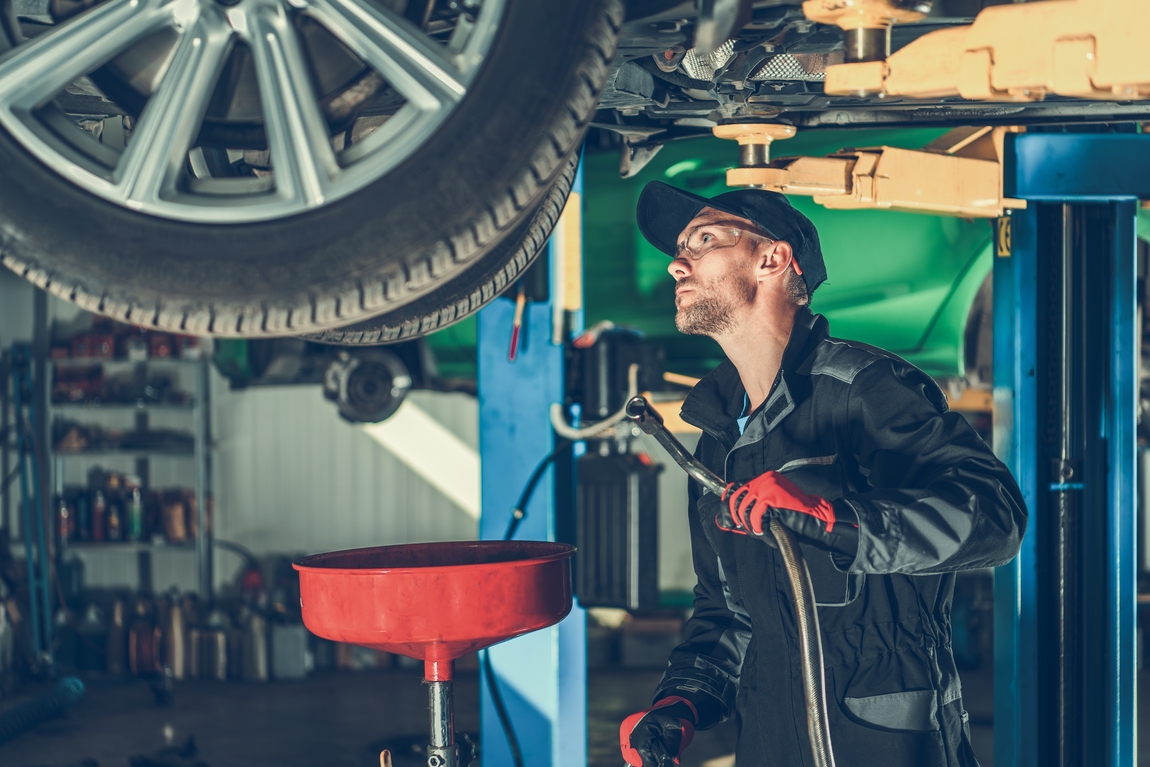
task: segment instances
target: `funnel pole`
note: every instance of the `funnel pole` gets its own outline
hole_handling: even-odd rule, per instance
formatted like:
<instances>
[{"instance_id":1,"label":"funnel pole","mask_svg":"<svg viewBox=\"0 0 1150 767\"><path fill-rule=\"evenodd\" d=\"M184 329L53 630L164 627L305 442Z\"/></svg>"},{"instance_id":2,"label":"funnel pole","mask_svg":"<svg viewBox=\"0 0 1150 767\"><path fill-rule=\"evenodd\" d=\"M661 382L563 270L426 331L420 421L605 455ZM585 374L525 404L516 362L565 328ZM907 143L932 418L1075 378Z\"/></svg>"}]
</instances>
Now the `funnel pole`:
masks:
<instances>
[{"instance_id":1,"label":"funnel pole","mask_svg":"<svg viewBox=\"0 0 1150 767\"><path fill-rule=\"evenodd\" d=\"M453 710L453 683L448 676L447 680L435 681L428 681L429 697L430 740L427 751L427 767L459 767L458 748L455 741Z\"/></svg>"}]
</instances>

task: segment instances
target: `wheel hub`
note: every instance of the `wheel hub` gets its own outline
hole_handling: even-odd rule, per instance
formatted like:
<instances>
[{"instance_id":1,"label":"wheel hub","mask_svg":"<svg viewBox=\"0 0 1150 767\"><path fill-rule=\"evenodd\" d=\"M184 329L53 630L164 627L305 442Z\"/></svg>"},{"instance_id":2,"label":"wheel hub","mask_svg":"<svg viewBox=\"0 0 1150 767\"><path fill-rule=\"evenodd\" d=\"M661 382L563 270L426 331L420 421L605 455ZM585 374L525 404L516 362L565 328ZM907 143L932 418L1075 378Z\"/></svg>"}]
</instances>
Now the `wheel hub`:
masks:
<instances>
[{"instance_id":1,"label":"wheel hub","mask_svg":"<svg viewBox=\"0 0 1150 767\"><path fill-rule=\"evenodd\" d=\"M299 213L342 197L382 177L414 152L463 98L499 22L502 0L485 0L476 16L439 14L431 0L119 0L54 0L51 11L59 26L20 45L0 60L0 123L46 164L89 190L126 207L174 219L217 223L266 220ZM69 95L87 90L107 98L106 115L77 110Z\"/></svg>"}]
</instances>

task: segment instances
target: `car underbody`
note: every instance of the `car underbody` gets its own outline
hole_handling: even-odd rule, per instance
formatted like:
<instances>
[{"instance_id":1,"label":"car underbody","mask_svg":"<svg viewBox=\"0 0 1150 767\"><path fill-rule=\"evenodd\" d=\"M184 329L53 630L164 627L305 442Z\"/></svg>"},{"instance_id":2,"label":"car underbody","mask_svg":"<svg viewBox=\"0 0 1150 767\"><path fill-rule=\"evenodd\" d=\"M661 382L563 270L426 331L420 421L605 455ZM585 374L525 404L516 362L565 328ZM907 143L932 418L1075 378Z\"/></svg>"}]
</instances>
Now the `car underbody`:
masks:
<instances>
[{"instance_id":1,"label":"car underbody","mask_svg":"<svg viewBox=\"0 0 1150 767\"><path fill-rule=\"evenodd\" d=\"M1150 117L1150 102L1135 100L1086 100L1050 95L1041 100L1016 103L971 100L956 96L920 100L881 94L845 96L825 92L826 68L845 62L844 34L839 27L812 22L804 14L801 0L760 0L751 7L749 21L714 51L702 56L693 45L700 21L696 2L630 2L616 58L593 127L602 133L600 143L613 142L629 150L620 165L625 176L637 172L656 147L669 141L706 135L719 123L771 122L791 125L799 130L865 127L947 127L959 125L1053 125L1139 121ZM984 7L1006 4L1003 0L938 0L920 21L896 24L890 29L890 51L896 52L930 32L969 25Z\"/></svg>"}]
</instances>

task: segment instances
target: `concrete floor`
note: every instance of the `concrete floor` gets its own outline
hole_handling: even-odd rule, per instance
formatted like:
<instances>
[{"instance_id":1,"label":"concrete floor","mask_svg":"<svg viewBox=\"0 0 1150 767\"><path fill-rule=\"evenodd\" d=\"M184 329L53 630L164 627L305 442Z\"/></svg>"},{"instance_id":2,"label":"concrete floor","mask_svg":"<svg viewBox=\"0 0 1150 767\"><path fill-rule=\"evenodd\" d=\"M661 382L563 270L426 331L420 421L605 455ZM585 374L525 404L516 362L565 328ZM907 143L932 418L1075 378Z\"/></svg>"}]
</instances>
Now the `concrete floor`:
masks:
<instances>
[{"instance_id":1,"label":"concrete floor","mask_svg":"<svg viewBox=\"0 0 1150 767\"><path fill-rule=\"evenodd\" d=\"M396 767L416 767L424 762L416 750L426 737L426 699L418 671L393 670L363 673L321 672L300 683L254 683L190 681L178 684L172 708L158 708L146 683L135 680L89 680L87 697L67 714L0 747L0 763L7 767L268 767L376 767L380 748L388 747L397 753ZM592 672L589 684L589 767L619 767L618 722L646 704L661 674L657 671L615 670ZM991 674L964 674L964 686L976 749L983 767L991 767ZM719 767L730 762L720 758L733 752L735 739L733 722L698 735L684 756L683 767ZM456 686L456 719L458 732L477 732L477 674L461 673ZM195 755L177 753L189 736L194 737ZM11 699L0 705L1 712L16 702Z\"/></svg>"}]
</instances>

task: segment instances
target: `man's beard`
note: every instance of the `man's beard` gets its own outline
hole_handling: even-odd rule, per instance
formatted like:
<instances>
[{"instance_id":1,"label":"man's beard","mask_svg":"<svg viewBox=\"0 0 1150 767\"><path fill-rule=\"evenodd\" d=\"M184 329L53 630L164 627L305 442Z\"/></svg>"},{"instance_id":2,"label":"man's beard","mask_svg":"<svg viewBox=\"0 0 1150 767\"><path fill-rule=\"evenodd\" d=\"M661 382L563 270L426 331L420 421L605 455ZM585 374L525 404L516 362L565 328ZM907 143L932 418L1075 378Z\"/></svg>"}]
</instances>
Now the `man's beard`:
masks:
<instances>
[{"instance_id":1,"label":"man's beard","mask_svg":"<svg viewBox=\"0 0 1150 767\"><path fill-rule=\"evenodd\" d=\"M682 296L676 295L677 312L675 319L676 327L681 333L714 337L734 328L736 309L753 303L756 290L755 281L730 274L722 278L707 284L701 283L694 277L686 277L676 286L690 286L694 291L693 303L685 308L680 305Z\"/></svg>"}]
</instances>

